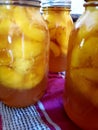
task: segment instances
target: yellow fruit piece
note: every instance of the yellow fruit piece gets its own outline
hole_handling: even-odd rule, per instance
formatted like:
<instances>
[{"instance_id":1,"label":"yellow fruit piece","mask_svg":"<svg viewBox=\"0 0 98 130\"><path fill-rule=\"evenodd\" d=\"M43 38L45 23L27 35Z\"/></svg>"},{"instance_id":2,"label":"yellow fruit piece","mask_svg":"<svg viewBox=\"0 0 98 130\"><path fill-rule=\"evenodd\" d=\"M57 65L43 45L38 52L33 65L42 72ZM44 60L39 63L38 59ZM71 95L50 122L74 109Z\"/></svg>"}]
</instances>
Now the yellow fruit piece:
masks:
<instances>
[{"instance_id":1,"label":"yellow fruit piece","mask_svg":"<svg viewBox=\"0 0 98 130\"><path fill-rule=\"evenodd\" d=\"M65 46L68 42L66 35L67 32L65 27L59 26L60 27L56 28L56 37L57 41L60 46ZM67 40L67 41L66 42L66 40Z\"/></svg>"},{"instance_id":2,"label":"yellow fruit piece","mask_svg":"<svg viewBox=\"0 0 98 130\"><path fill-rule=\"evenodd\" d=\"M52 40L56 40L56 28L54 28L56 27L52 28L49 30L50 36L51 41Z\"/></svg>"},{"instance_id":3,"label":"yellow fruit piece","mask_svg":"<svg viewBox=\"0 0 98 130\"><path fill-rule=\"evenodd\" d=\"M20 28L25 35L26 36L31 39L34 39L32 40L43 42L41 41L45 40L46 36L45 38L46 34L46 32L45 27L44 29L42 25L40 25L39 21L38 23L36 22L32 22L37 20L32 20L30 16L29 11L28 13L26 7L16 7L14 10L14 18L16 23ZM33 16L35 14L36 16L35 12L36 14L36 10L33 10L32 14ZM39 20L40 22L40 19Z\"/></svg>"},{"instance_id":4,"label":"yellow fruit piece","mask_svg":"<svg viewBox=\"0 0 98 130\"><path fill-rule=\"evenodd\" d=\"M25 27L26 23L28 26L29 22L28 17L27 18L25 7L22 7L16 6L13 11L15 12L13 12L13 16L14 18L16 23L21 27L25 26L23 27Z\"/></svg>"},{"instance_id":5,"label":"yellow fruit piece","mask_svg":"<svg viewBox=\"0 0 98 130\"><path fill-rule=\"evenodd\" d=\"M4 5L0 6L0 34L3 35L8 35L8 34L10 30L11 25L13 22L13 12L14 6L10 5Z\"/></svg>"},{"instance_id":6,"label":"yellow fruit piece","mask_svg":"<svg viewBox=\"0 0 98 130\"><path fill-rule=\"evenodd\" d=\"M80 73L81 71L78 69L72 69L70 73L70 77L72 82L74 86L73 85L74 88L73 89L80 93L81 93L85 96L83 97L88 96L87 93L91 90L89 88L90 84L88 80L84 79L86 78L80 75Z\"/></svg>"},{"instance_id":7,"label":"yellow fruit piece","mask_svg":"<svg viewBox=\"0 0 98 130\"><path fill-rule=\"evenodd\" d=\"M8 36L6 35L0 35L0 50L7 48L9 48L9 43Z\"/></svg>"},{"instance_id":8,"label":"yellow fruit piece","mask_svg":"<svg viewBox=\"0 0 98 130\"><path fill-rule=\"evenodd\" d=\"M11 46L9 44L8 37L4 35L0 35L0 65L9 65L12 61L13 63L13 55L11 50L9 46Z\"/></svg>"},{"instance_id":9,"label":"yellow fruit piece","mask_svg":"<svg viewBox=\"0 0 98 130\"><path fill-rule=\"evenodd\" d=\"M73 75L76 74L74 75L80 76L86 79L91 81L96 82L98 81L98 69L96 68L91 68L87 67L89 68L85 68L73 69L72 71ZM78 79L77 78L77 80L78 80Z\"/></svg>"},{"instance_id":10,"label":"yellow fruit piece","mask_svg":"<svg viewBox=\"0 0 98 130\"><path fill-rule=\"evenodd\" d=\"M28 73L26 76L25 74L23 85L24 90L25 89L29 89L35 87L36 87L36 85L40 82L37 82L36 78L37 78L36 74L32 72Z\"/></svg>"},{"instance_id":11,"label":"yellow fruit piece","mask_svg":"<svg viewBox=\"0 0 98 130\"><path fill-rule=\"evenodd\" d=\"M89 11L91 12L87 11L86 10L86 14L82 16L81 17L82 20L79 19L78 22L78 24L76 24L76 27L79 31L78 36L81 41L81 37L83 40L83 38L87 38L93 35L97 36L98 32L97 34L98 30L98 24L97 20L98 22L98 17L95 17L98 15L98 11L91 11L93 12ZM82 29L79 29L79 25L81 28Z\"/></svg>"},{"instance_id":12,"label":"yellow fruit piece","mask_svg":"<svg viewBox=\"0 0 98 130\"><path fill-rule=\"evenodd\" d=\"M5 86L6 87L10 88L19 89L21 87L22 87L24 86L21 86L22 78L23 78L22 75L19 74L12 69L8 67L2 66L0 66L0 84Z\"/></svg>"},{"instance_id":13,"label":"yellow fruit piece","mask_svg":"<svg viewBox=\"0 0 98 130\"><path fill-rule=\"evenodd\" d=\"M66 46L67 47L63 46L61 47L61 51L63 55L67 55L68 47Z\"/></svg>"},{"instance_id":14,"label":"yellow fruit piece","mask_svg":"<svg viewBox=\"0 0 98 130\"><path fill-rule=\"evenodd\" d=\"M83 67L87 66L91 67L89 66L98 67L98 62L97 58L98 54L98 38L96 37L89 37L89 39L85 40L83 39L80 43L80 45L75 46L72 52L71 65L73 67Z\"/></svg>"},{"instance_id":15,"label":"yellow fruit piece","mask_svg":"<svg viewBox=\"0 0 98 130\"><path fill-rule=\"evenodd\" d=\"M51 41L50 42L50 49L56 57L60 55L60 48L55 42Z\"/></svg>"},{"instance_id":16,"label":"yellow fruit piece","mask_svg":"<svg viewBox=\"0 0 98 130\"><path fill-rule=\"evenodd\" d=\"M18 28L16 24L15 23L15 19L14 21L13 14L14 6L10 5L4 5L0 6L0 34L2 35L6 35L6 36L10 34L11 36L12 32L13 32L18 34L19 30L20 29L16 29Z\"/></svg>"},{"instance_id":17,"label":"yellow fruit piece","mask_svg":"<svg viewBox=\"0 0 98 130\"><path fill-rule=\"evenodd\" d=\"M45 46L43 42L42 45L40 42L36 42L32 40L33 41L31 41L24 39L24 41L21 39L15 39L12 44L12 46L11 44L13 54L15 58L23 58L27 59L28 58L32 58L37 56L41 54L42 52L43 54L45 50Z\"/></svg>"},{"instance_id":18,"label":"yellow fruit piece","mask_svg":"<svg viewBox=\"0 0 98 130\"><path fill-rule=\"evenodd\" d=\"M13 58L12 51L8 49L4 49L0 50L0 65L9 65L13 62Z\"/></svg>"},{"instance_id":19,"label":"yellow fruit piece","mask_svg":"<svg viewBox=\"0 0 98 130\"><path fill-rule=\"evenodd\" d=\"M45 69L48 69L48 62L45 60L48 60L44 57L47 57L43 54L39 55L39 56L35 58L35 70L37 74L38 75L42 75L43 78L43 75L47 72L45 71L49 71Z\"/></svg>"},{"instance_id":20,"label":"yellow fruit piece","mask_svg":"<svg viewBox=\"0 0 98 130\"><path fill-rule=\"evenodd\" d=\"M58 44L61 50L62 54L65 54L66 56L68 45L69 37L71 29L66 29L66 27L64 26L59 26L57 27L56 27L50 30L50 36L51 40L55 40Z\"/></svg>"},{"instance_id":21,"label":"yellow fruit piece","mask_svg":"<svg viewBox=\"0 0 98 130\"><path fill-rule=\"evenodd\" d=\"M67 47L68 46L68 40L66 36L66 32L64 32L63 27L53 28L49 30L50 31L50 39L51 39L51 43L52 41L56 41L59 47L59 50L60 50L58 54L60 54L60 51L61 51L62 54L64 54L64 55L67 53L67 49L68 47ZM51 45L50 46L51 46ZM57 46L57 45L56 46ZM51 47L50 48L51 48Z\"/></svg>"},{"instance_id":22,"label":"yellow fruit piece","mask_svg":"<svg viewBox=\"0 0 98 130\"><path fill-rule=\"evenodd\" d=\"M46 32L47 31L42 30L39 25L35 24L37 25L31 25L31 27L29 26L30 27L26 26L24 27L23 30L24 34L29 38L31 38L34 42L34 40L40 42L44 42L46 39L46 35L47 37ZM28 32L29 32L29 33L28 34Z\"/></svg>"},{"instance_id":23,"label":"yellow fruit piece","mask_svg":"<svg viewBox=\"0 0 98 130\"><path fill-rule=\"evenodd\" d=\"M70 24L71 27L67 29L67 27L65 26L59 26L56 30L56 38L57 42L60 46L62 54L65 54L66 55L68 47L69 36L70 34L72 25ZM68 25L68 24L67 23L67 25Z\"/></svg>"},{"instance_id":24,"label":"yellow fruit piece","mask_svg":"<svg viewBox=\"0 0 98 130\"><path fill-rule=\"evenodd\" d=\"M43 20L42 15L39 14L39 10L36 8L28 8L30 7L25 8L26 11L28 16L32 21L32 23L36 25L37 22L39 26L40 24L40 28L43 29L48 29L47 26L46 22ZM34 16L34 14L35 14L35 15Z\"/></svg>"},{"instance_id":25,"label":"yellow fruit piece","mask_svg":"<svg viewBox=\"0 0 98 130\"><path fill-rule=\"evenodd\" d=\"M48 13L50 14L46 13L48 14L43 14L43 16L46 21L48 25L48 28L51 29L55 27L55 24L57 20L58 16L57 17L58 13L55 12L54 14L52 10L51 12ZM52 13L52 14L51 15L51 13Z\"/></svg>"},{"instance_id":26,"label":"yellow fruit piece","mask_svg":"<svg viewBox=\"0 0 98 130\"><path fill-rule=\"evenodd\" d=\"M73 88L74 90L79 92L80 93L89 100L95 105L98 106L98 87L97 89L98 83L98 69L94 68L81 68L79 69L72 69L70 73L71 78L73 85L74 83L74 88Z\"/></svg>"},{"instance_id":27,"label":"yellow fruit piece","mask_svg":"<svg viewBox=\"0 0 98 130\"><path fill-rule=\"evenodd\" d=\"M44 59L43 61L44 58L45 60L44 56L40 55L41 56L36 57L35 62L31 70L31 72L26 75L25 74L24 80L25 78L24 85L23 84L24 88L29 88L34 87L39 84L45 75L47 73L45 72L49 70L46 70L47 66L47 64Z\"/></svg>"},{"instance_id":28,"label":"yellow fruit piece","mask_svg":"<svg viewBox=\"0 0 98 130\"><path fill-rule=\"evenodd\" d=\"M65 22L67 21L67 19L65 19L67 15L66 15L64 11L58 10L61 8L55 7L57 8L52 9L54 8L50 9L52 8L48 8L48 12L49 12L48 14L46 10L46 13L45 10L43 16L46 21L48 25L49 29L51 29L55 27L55 28L59 26L59 25L66 26ZM68 17L68 19L69 19L69 18ZM66 20L66 21L65 21L65 20Z\"/></svg>"},{"instance_id":29,"label":"yellow fruit piece","mask_svg":"<svg viewBox=\"0 0 98 130\"><path fill-rule=\"evenodd\" d=\"M3 14L1 15L0 16L4 15L5 17L5 15L10 17L11 17L13 12L14 6L15 5L3 4L2 5L1 7L0 5L0 11L1 13L0 14ZM6 0L3 0L4 4L6 2ZM13 0L8 0L11 1ZM4 3L4 1L5 1L5 2ZM9 16L9 15L10 15L11 16Z\"/></svg>"},{"instance_id":30,"label":"yellow fruit piece","mask_svg":"<svg viewBox=\"0 0 98 130\"><path fill-rule=\"evenodd\" d=\"M21 74L25 74L31 71L32 67L33 67L34 61L33 59L28 59L19 58L15 59L15 60L12 67L13 67L13 69L17 72Z\"/></svg>"},{"instance_id":31,"label":"yellow fruit piece","mask_svg":"<svg viewBox=\"0 0 98 130\"><path fill-rule=\"evenodd\" d=\"M25 76L23 85L24 87L22 88L27 89L29 89L35 87L37 86L35 85L38 85L41 81L43 77L41 75L37 75L34 71L34 73L30 73L26 76Z\"/></svg>"},{"instance_id":32,"label":"yellow fruit piece","mask_svg":"<svg viewBox=\"0 0 98 130\"><path fill-rule=\"evenodd\" d=\"M38 85L42 79L44 75L44 73L36 73L36 70L35 69L24 75L19 73L15 71L13 71L15 70L10 68L3 66L5 67L0 67L0 84L8 88L16 89L20 90L27 89L31 89L32 87L36 87L37 83ZM41 68L42 70L42 67Z\"/></svg>"},{"instance_id":33,"label":"yellow fruit piece","mask_svg":"<svg viewBox=\"0 0 98 130\"><path fill-rule=\"evenodd\" d=\"M22 32L18 25L14 22L12 22L10 26L9 35L8 36L8 40L12 41L13 37L14 38L22 36L21 37L23 36L22 33Z\"/></svg>"},{"instance_id":34,"label":"yellow fruit piece","mask_svg":"<svg viewBox=\"0 0 98 130\"><path fill-rule=\"evenodd\" d=\"M8 33L10 29L11 23L10 19L9 19L5 17L4 18L0 18L0 35L8 35Z\"/></svg>"}]
</instances>

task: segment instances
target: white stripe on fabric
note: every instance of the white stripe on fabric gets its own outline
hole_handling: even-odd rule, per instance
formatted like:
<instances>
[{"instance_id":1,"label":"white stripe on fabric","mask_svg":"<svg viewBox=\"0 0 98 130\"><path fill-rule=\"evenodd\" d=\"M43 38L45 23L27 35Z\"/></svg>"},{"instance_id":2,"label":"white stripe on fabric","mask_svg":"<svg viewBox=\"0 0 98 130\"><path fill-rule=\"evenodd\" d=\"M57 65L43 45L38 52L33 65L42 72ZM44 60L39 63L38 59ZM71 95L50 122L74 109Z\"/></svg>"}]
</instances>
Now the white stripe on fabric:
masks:
<instances>
[{"instance_id":1,"label":"white stripe on fabric","mask_svg":"<svg viewBox=\"0 0 98 130\"><path fill-rule=\"evenodd\" d=\"M41 102L40 100L38 103L38 105L40 109L44 115L47 121L57 130L61 130L61 128L55 123L54 123L45 110L44 106Z\"/></svg>"},{"instance_id":2,"label":"white stripe on fabric","mask_svg":"<svg viewBox=\"0 0 98 130\"><path fill-rule=\"evenodd\" d=\"M3 130L50 130L50 129L44 122L41 118L40 115L37 110L35 106L33 105L29 107L25 108L12 108L8 107L2 103L0 101L0 113L2 117L2 121L3 125L2 123Z\"/></svg>"}]
</instances>

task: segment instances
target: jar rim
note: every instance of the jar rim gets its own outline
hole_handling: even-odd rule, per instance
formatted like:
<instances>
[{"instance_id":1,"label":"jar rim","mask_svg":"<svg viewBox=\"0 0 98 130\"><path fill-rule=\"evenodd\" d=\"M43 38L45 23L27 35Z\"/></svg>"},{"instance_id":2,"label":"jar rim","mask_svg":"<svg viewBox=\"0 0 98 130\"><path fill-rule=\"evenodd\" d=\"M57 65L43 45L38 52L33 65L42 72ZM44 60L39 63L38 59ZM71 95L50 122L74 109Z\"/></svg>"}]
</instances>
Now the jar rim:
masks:
<instances>
[{"instance_id":1,"label":"jar rim","mask_svg":"<svg viewBox=\"0 0 98 130\"><path fill-rule=\"evenodd\" d=\"M83 7L84 5L84 7L91 6L98 5L98 1L91 1L84 3Z\"/></svg>"},{"instance_id":2,"label":"jar rim","mask_svg":"<svg viewBox=\"0 0 98 130\"><path fill-rule=\"evenodd\" d=\"M10 1L10 0L3 1L5 0L0 0L0 5L14 5L27 6L32 6L39 7L41 2L39 1L41 0L19 0L21 1L14 0Z\"/></svg>"},{"instance_id":3,"label":"jar rim","mask_svg":"<svg viewBox=\"0 0 98 130\"><path fill-rule=\"evenodd\" d=\"M52 0L53 1L49 0L51 1L48 0L46 1L42 1L41 4L42 9L44 7L66 7L71 8L71 1L70 0L68 1L56 1L56 2Z\"/></svg>"}]
</instances>

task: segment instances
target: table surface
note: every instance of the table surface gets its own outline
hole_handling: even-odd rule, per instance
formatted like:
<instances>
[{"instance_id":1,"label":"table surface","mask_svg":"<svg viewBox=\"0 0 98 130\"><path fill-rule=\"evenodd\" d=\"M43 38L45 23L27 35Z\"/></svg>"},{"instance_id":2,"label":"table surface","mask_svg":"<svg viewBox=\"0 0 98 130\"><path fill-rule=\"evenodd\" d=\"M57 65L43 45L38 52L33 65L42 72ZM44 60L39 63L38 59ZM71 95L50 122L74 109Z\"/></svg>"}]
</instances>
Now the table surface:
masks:
<instances>
[{"instance_id":1,"label":"table surface","mask_svg":"<svg viewBox=\"0 0 98 130\"><path fill-rule=\"evenodd\" d=\"M65 75L60 73L58 74L49 74L48 81L47 89L44 95L43 96L37 103L26 108L11 108L5 105L1 102L0 103L0 130L80 130L68 117L65 111L64 112L63 101L63 95L65 79Z\"/></svg>"}]
</instances>

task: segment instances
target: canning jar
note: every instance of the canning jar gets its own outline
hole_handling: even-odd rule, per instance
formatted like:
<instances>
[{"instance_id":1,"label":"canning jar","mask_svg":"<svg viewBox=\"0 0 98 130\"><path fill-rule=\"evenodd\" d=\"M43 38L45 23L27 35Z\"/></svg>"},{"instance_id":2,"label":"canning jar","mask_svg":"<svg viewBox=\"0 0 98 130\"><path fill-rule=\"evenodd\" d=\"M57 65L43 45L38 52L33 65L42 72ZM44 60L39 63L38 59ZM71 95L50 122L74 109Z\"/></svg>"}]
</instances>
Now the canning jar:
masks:
<instances>
[{"instance_id":1,"label":"canning jar","mask_svg":"<svg viewBox=\"0 0 98 130\"><path fill-rule=\"evenodd\" d=\"M7 105L11 107L25 107L30 105L33 104L39 100L43 94L46 88L47 82L48 65L49 47L49 34L47 25L40 14L40 2L37 0L28 1L28 0L17 1L11 0L1 0L0 3L0 100Z\"/></svg>"},{"instance_id":2,"label":"canning jar","mask_svg":"<svg viewBox=\"0 0 98 130\"><path fill-rule=\"evenodd\" d=\"M66 81L65 85L64 98L64 104L65 110L66 112L73 121L82 128L84 129L91 130L98 130L98 0L94 1L90 0L84 4L85 10L84 12L77 21L74 28L71 33L69 40L68 53L67 60L68 58L67 66Z\"/></svg>"},{"instance_id":3,"label":"canning jar","mask_svg":"<svg viewBox=\"0 0 98 130\"><path fill-rule=\"evenodd\" d=\"M66 65L66 59L67 49L69 37L69 35L73 25L73 23L72 19L70 15L71 1L69 0L64 0L66 1L60 0L42 0L41 8L41 12L43 17L47 23L49 29L50 37L50 47L49 64L49 72L60 72L65 71Z\"/></svg>"}]
</instances>

